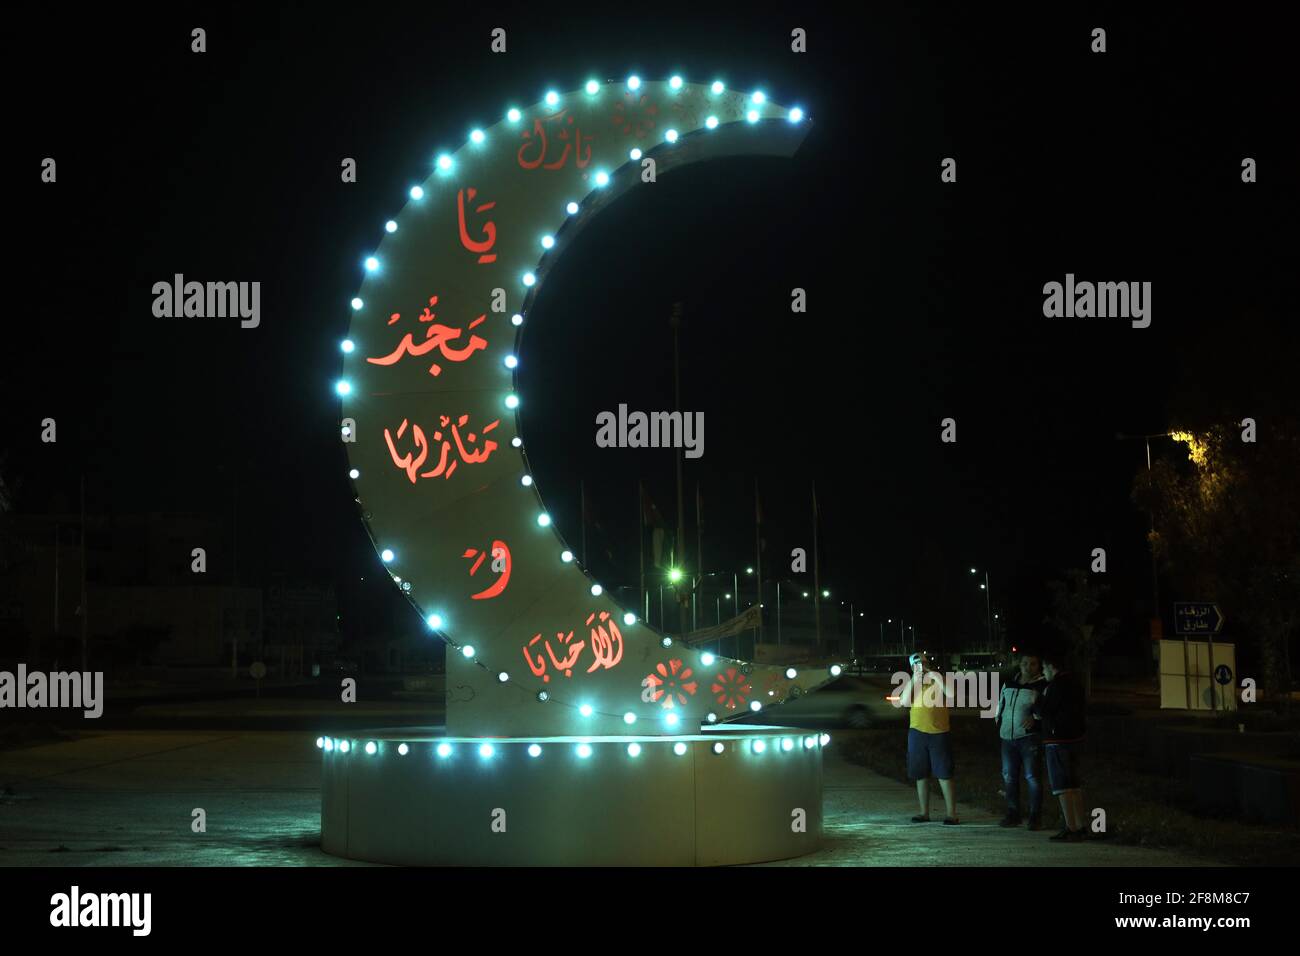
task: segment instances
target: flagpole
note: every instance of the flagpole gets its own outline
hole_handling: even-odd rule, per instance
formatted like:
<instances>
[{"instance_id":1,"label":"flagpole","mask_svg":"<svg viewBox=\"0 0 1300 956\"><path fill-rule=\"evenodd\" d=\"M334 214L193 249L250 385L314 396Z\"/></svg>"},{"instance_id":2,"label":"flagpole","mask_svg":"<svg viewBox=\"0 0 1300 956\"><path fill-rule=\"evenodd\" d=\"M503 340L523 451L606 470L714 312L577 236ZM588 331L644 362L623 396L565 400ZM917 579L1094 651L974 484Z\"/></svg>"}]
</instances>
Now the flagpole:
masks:
<instances>
[{"instance_id":1,"label":"flagpole","mask_svg":"<svg viewBox=\"0 0 1300 956\"><path fill-rule=\"evenodd\" d=\"M640 576L640 586L639 605L643 612L643 620L649 623L649 607L645 584L644 512L645 508L644 495L641 479L638 479L637 485L638 499L638 533Z\"/></svg>"},{"instance_id":2,"label":"flagpole","mask_svg":"<svg viewBox=\"0 0 1300 956\"><path fill-rule=\"evenodd\" d=\"M756 546L756 574L757 602L759 606L758 627L757 632L758 644L763 642L762 591L761 540L761 508L758 482L756 477L755 482L755 524ZM779 606L778 608L778 630L779 628Z\"/></svg>"},{"instance_id":3,"label":"flagpole","mask_svg":"<svg viewBox=\"0 0 1300 956\"><path fill-rule=\"evenodd\" d=\"M818 538L818 518L815 480L812 484L813 529L814 573L814 596L816 641L820 649L821 642L820 611L820 601L821 593L819 577Z\"/></svg>"},{"instance_id":4,"label":"flagpole","mask_svg":"<svg viewBox=\"0 0 1300 956\"><path fill-rule=\"evenodd\" d=\"M673 303L670 322L673 332L675 399L675 411L682 413L680 379L679 336L682 314L682 302ZM674 553L679 546L684 560L685 554L683 479L683 447L678 446L676 458L676 475L678 516L677 537ZM680 600L680 594L675 594L678 600L679 610L680 633L686 633L686 604ZM681 569L684 577L685 569Z\"/></svg>"}]
</instances>

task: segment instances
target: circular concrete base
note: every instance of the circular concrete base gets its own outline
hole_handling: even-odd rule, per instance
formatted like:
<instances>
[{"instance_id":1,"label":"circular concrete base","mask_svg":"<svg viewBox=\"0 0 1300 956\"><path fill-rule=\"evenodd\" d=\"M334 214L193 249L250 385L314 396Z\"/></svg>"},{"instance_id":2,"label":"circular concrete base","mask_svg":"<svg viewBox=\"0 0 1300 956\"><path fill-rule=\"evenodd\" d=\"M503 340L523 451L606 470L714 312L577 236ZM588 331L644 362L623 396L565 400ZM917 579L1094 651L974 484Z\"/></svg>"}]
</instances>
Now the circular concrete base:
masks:
<instances>
[{"instance_id":1,"label":"circular concrete base","mask_svg":"<svg viewBox=\"0 0 1300 956\"><path fill-rule=\"evenodd\" d=\"M330 854L365 861L402 865L703 866L761 862L798 856L818 850L822 837L822 736L778 727L723 726L694 735L521 738L451 738L408 728L322 738L322 848Z\"/></svg>"}]
</instances>

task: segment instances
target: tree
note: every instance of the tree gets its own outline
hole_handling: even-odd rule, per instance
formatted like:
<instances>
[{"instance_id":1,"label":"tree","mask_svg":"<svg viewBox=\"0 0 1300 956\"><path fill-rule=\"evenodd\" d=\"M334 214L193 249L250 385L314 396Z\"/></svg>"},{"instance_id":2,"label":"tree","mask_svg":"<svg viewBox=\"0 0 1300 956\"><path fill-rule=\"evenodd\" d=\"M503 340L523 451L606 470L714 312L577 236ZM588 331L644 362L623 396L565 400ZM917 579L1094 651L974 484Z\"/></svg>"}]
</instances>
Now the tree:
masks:
<instances>
[{"instance_id":1,"label":"tree","mask_svg":"<svg viewBox=\"0 0 1300 956\"><path fill-rule=\"evenodd\" d=\"M1246 442L1238 423L1175 431L1169 436L1187 448L1186 460L1156 460L1149 473L1140 471L1134 484L1133 501L1152 512L1159 534L1152 540L1157 556L1176 593L1218 602L1232 628L1231 639L1240 647L1239 670L1244 658L1259 667L1263 687L1272 695L1288 701L1291 682L1289 643L1300 629L1300 457L1300 429L1292 418L1272 417L1257 424L1258 439Z\"/></svg>"},{"instance_id":2,"label":"tree","mask_svg":"<svg viewBox=\"0 0 1300 956\"><path fill-rule=\"evenodd\" d=\"M1043 622L1057 632L1077 666L1083 671L1085 691L1090 697L1092 669L1100 648L1118 629L1118 620L1110 617L1099 626L1089 622L1109 589L1105 586L1094 586L1089 571L1075 568L1064 572L1064 580L1051 580L1047 585L1050 597L1049 611Z\"/></svg>"}]
</instances>

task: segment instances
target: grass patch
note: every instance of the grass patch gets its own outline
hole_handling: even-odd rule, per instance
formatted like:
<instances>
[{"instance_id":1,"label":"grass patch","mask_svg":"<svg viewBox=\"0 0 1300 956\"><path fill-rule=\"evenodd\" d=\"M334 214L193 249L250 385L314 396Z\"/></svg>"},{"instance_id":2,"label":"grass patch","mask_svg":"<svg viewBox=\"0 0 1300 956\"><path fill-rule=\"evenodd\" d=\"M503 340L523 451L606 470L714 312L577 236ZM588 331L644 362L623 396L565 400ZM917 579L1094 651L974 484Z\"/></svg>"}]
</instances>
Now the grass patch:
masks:
<instances>
[{"instance_id":1,"label":"grass patch","mask_svg":"<svg viewBox=\"0 0 1300 956\"><path fill-rule=\"evenodd\" d=\"M1135 757L1086 753L1083 768L1085 806L1106 810L1106 839L1118 843L1187 852L1215 862L1236 865L1296 865L1300 860L1300 832L1295 828L1278 828L1200 815L1194 811L1190 783L1142 772ZM980 720L952 720L952 739L959 806L965 804L1003 815L1005 811L999 741L991 722ZM906 732L902 728L841 735L841 752L845 759L896 780L906 782ZM1045 830L1060 829L1061 819L1058 800L1047 791L1044 795L1043 822ZM1021 781L1021 808L1027 808L1027 796Z\"/></svg>"}]
</instances>

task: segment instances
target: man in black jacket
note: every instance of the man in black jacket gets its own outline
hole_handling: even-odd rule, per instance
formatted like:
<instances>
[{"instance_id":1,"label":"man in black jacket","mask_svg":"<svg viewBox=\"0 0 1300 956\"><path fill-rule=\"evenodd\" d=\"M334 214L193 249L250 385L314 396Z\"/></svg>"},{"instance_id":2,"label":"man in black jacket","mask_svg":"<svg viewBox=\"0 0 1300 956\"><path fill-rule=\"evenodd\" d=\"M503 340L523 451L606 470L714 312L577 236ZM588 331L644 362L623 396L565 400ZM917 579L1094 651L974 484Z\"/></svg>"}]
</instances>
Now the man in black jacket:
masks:
<instances>
[{"instance_id":1,"label":"man in black jacket","mask_svg":"<svg viewBox=\"0 0 1300 956\"><path fill-rule=\"evenodd\" d=\"M1063 668L1063 657L1055 652L1043 654L1042 664L1049 683L1040 695L1035 708L1035 715L1041 719L1049 782L1053 794L1058 796L1065 826L1051 840L1075 842L1083 839L1085 826L1082 794L1081 753L1085 729L1085 693L1082 684Z\"/></svg>"}]
</instances>

